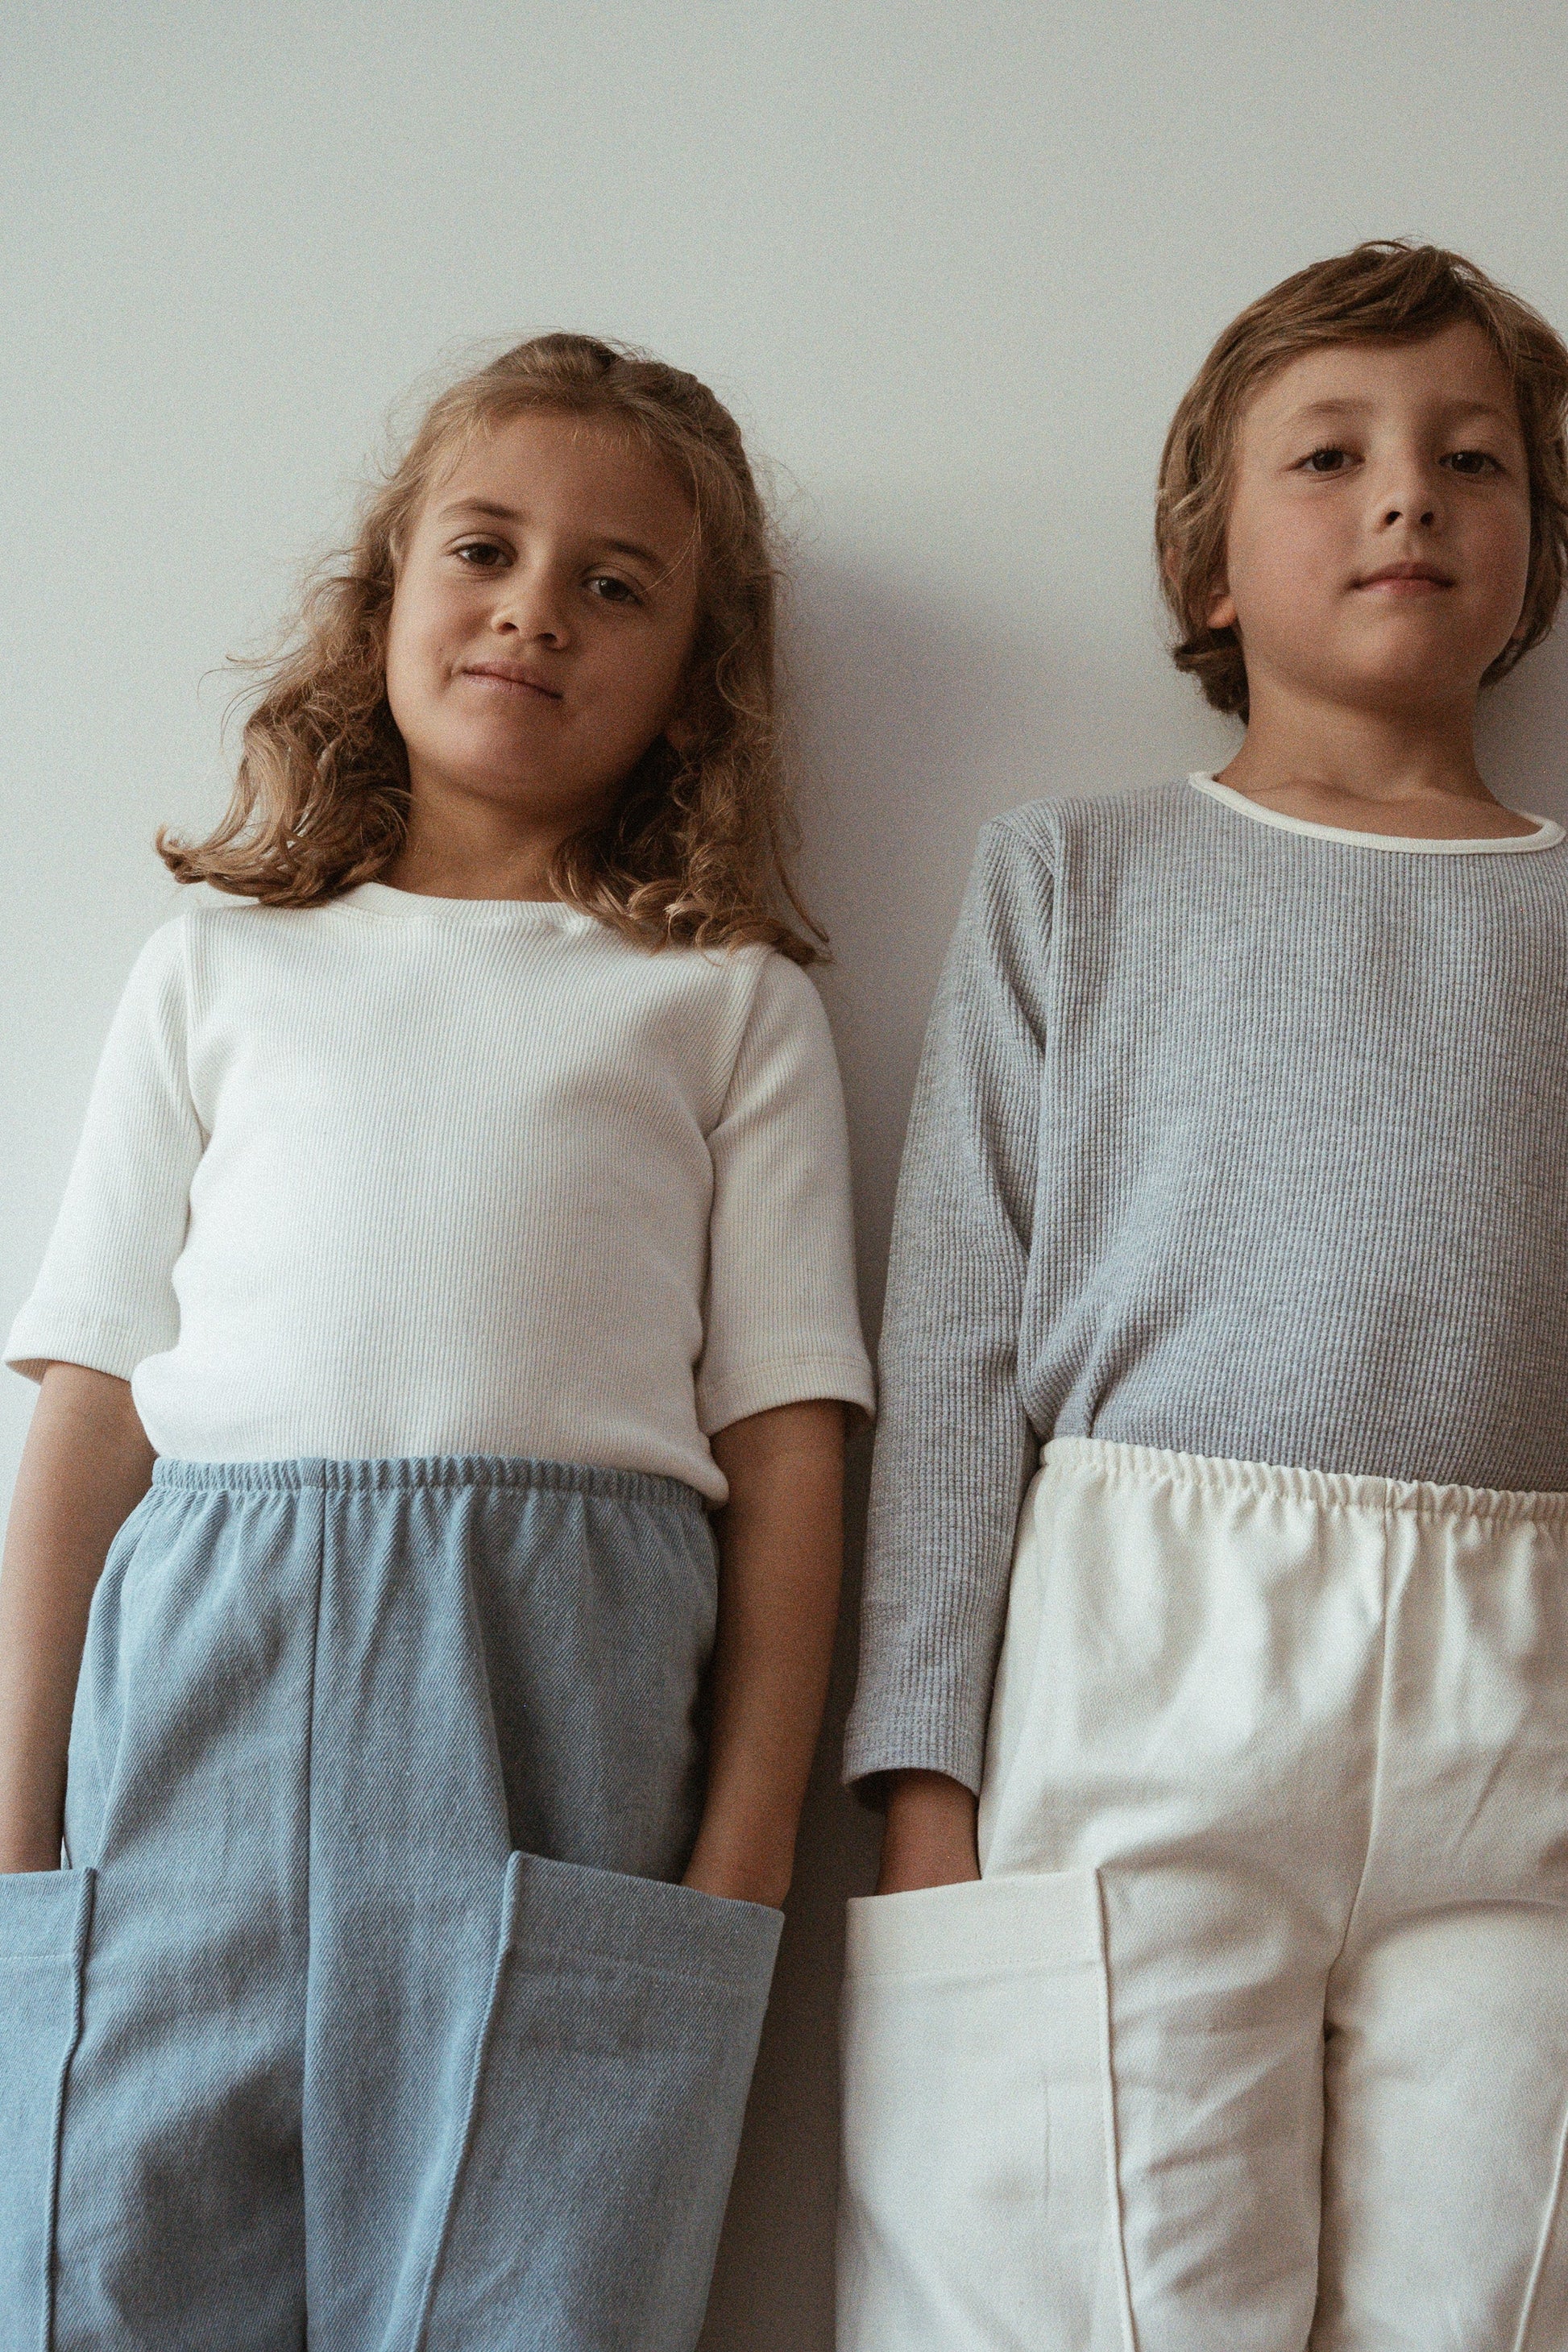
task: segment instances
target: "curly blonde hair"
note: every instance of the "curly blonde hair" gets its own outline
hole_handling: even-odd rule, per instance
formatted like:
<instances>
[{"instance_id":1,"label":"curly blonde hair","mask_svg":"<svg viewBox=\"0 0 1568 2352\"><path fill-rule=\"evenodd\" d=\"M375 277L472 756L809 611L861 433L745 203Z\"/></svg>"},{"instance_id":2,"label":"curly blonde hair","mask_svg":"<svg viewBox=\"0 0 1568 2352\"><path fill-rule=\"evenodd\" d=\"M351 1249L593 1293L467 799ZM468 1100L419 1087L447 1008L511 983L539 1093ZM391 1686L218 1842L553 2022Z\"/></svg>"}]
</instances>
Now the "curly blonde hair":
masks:
<instances>
[{"instance_id":1,"label":"curly blonde hair","mask_svg":"<svg viewBox=\"0 0 1568 2352\"><path fill-rule=\"evenodd\" d=\"M1568 452L1563 436L1568 401L1568 347L1540 314L1456 252L1405 240L1377 240L1312 265L1282 281L1243 310L1223 331L1177 408L1164 445L1158 483L1154 540L1163 589L1175 624L1174 663L1194 677L1211 706L1246 719L1249 704L1243 649L1234 627L1211 628L1206 616L1223 568L1233 461L1241 413L1261 385L1297 356L1325 344L1417 342L1465 320L1483 329L1511 380L1528 458L1532 539L1521 634L1491 664L1481 683L1493 684L1549 633L1568 572Z\"/></svg>"},{"instance_id":2,"label":"curly blonde hair","mask_svg":"<svg viewBox=\"0 0 1568 2352\"><path fill-rule=\"evenodd\" d=\"M521 343L447 387L431 404L404 453L364 500L352 547L310 576L284 649L258 664L262 687L246 721L232 801L214 833L193 844L159 833L157 848L176 877L278 906L316 906L383 872L404 845L409 804L408 762L385 696L386 634L401 555L426 494L475 438L531 410L603 419L669 464L689 492L694 508L700 609L679 751L661 736L630 776L610 820L563 843L550 875L558 896L647 946L769 944L802 965L818 960L826 938L804 909L788 871L795 834L782 769L775 688L776 560L773 531L734 419L700 380L635 350L574 333L549 333Z\"/></svg>"}]
</instances>

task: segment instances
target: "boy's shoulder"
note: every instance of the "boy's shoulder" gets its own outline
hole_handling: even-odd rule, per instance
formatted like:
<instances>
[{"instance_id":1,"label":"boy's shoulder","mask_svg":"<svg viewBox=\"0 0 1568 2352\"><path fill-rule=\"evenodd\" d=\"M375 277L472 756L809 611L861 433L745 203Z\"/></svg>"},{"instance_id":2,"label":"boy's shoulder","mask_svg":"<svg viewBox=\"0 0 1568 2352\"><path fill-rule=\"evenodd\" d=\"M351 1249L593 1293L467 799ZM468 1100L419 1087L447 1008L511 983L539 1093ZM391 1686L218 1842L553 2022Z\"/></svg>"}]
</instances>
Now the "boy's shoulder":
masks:
<instances>
[{"instance_id":1,"label":"boy's shoulder","mask_svg":"<svg viewBox=\"0 0 1568 2352\"><path fill-rule=\"evenodd\" d=\"M1054 866L1079 847L1132 844L1164 837L1183 827L1192 814L1195 796L1186 777L1149 786L1074 793L1033 800L1000 814L983 828L981 839L1013 854L1034 855Z\"/></svg>"}]
</instances>

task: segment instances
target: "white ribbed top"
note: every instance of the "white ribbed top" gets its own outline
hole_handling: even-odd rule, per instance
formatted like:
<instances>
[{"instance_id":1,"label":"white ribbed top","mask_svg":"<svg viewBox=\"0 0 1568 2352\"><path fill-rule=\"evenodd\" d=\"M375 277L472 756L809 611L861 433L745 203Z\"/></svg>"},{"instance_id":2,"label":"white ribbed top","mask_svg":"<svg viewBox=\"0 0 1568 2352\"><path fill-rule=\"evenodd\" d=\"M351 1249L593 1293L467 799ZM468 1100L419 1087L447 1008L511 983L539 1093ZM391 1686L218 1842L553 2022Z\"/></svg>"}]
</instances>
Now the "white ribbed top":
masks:
<instances>
[{"instance_id":1,"label":"white ribbed top","mask_svg":"<svg viewBox=\"0 0 1568 2352\"><path fill-rule=\"evenodd\" d=\"M832 1044L817 994L800 970L767 950L646 951L588 917L552 902L440 900L370 884L318 910L195 906L155 934L139 958L109 1036L64 1202L36 1289L12 1328L5 1360L36 1377L54 1359L126 1376L157 1452L195 1460L384 1457L468 1453L588 1462L676 1476L719 1502L727 1491L706 1440L735 1418L809 1396L873 1402L855 1302L845 1123Z\"/></svg>"}]
</instances>

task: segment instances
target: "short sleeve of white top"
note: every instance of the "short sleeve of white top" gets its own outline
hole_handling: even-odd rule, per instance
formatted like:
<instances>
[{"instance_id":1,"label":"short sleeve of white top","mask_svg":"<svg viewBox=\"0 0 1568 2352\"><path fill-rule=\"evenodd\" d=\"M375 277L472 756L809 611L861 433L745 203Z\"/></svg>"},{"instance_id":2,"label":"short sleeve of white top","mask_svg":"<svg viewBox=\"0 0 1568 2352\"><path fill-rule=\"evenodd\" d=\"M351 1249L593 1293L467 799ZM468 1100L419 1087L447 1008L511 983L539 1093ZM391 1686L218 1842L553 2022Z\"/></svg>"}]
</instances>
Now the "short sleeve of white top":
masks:
<instances>
[{"instance_id":1,"label":"short sleeve of white top","mask_svg":"<svg viewBox=\"0 0 1568 2352\"><path fill-rule=\"evenodd\" d=\"M646 950L579 911L543 902L436 900L370 883L316 910L198 906L155 933L137 962L109 1035L65 1199L37 1286L11 1329L5 1360L36 1377L54 1360L127 1377L153 1448L186 1459L384 1458L470 1453L584 1462L676 1476L718 1502L727 1491L707 1440L732 1420L794 1401L830 1397L870 1410L874 1392L856 1309L843 1101L826 1015L805 973L768 949Z\"/></svg>"}]
</instances>

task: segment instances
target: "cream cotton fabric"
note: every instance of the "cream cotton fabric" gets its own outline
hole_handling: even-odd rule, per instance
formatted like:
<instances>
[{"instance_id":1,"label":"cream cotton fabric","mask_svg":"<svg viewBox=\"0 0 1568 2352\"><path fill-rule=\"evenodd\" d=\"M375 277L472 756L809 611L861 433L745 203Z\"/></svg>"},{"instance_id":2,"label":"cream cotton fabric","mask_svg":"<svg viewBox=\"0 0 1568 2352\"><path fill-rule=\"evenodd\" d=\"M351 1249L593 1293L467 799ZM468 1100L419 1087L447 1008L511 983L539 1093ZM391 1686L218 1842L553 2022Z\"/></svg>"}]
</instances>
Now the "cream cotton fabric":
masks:
<instances>
[{"instance_id":1,"label":"cream cotton fabric","mask_svg":"<svg viewBox=\"0 0 1568 2352\"><path fill-rule=\"evenodd\" d=\"M1081 1437L1053 1441L1024 1506L983 1783L980 1883L852 1904L845 2016L847 2128L840 2352L1564 2352L1568 2334L1568 1499L1261 1466Z\"/></svg>"},{"instance_id":2,"label":"cream cotton fabric","mask_svg":"<svg viewBox=\"0 0 1568 2352\"><path fill-rule=\"evenodd\" d=\"M161 1454L203 1461L477 1454L580 1462L679 1478L716 1503L727 1491L706 1441L730 1421L797 1399L873 1400L855 1298L844 1110L826 1017L805 975L769 950L647 951L589 917L552 902L438 900L370 883L320 909L196 906L153 936L136 965L106 1046L77 1160L37 1286L11 1330L6 1360L35 1373L54 1358L129 1378L148 1437Z\"/></svg>"}]
</instances>

